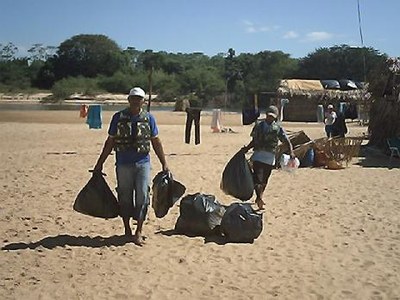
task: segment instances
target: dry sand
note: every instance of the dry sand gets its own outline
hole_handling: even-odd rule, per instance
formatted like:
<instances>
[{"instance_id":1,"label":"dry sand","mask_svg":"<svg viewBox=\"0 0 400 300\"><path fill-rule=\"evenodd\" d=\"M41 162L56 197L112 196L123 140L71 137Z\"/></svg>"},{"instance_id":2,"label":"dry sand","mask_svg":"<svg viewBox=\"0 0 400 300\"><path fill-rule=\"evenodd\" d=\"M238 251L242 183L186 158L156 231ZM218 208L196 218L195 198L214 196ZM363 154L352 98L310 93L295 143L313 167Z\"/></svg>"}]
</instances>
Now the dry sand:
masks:
<instances>
[{"instance_id":1,"label":"dry sand","mask_svg":"<svg viewBox=\"0 0 400 300\"><path fill-rule=\"evenodd\" d=\"M86 183L90 176L87 170L93 166L103 145L111 112L103 113L105 126L99 130L89 130L83 119L79 119L77 111L0 111L0 198L1 269L0 276L0 299L275 299L400 299L400 224L399 220L400 168L387 168L388 157L355 158L348 168L338 171L315 168L298 169L294 175L274 169L267 191L263 233L253 244L225 243L220 239L176 235L172 230L179 213L179 205L174 206L164 219L156 219L151 208L144 229L148 242L141 248L122 239L123 227L120 219L104 220L82 215L72 210L72 205L78 192ZM215 195L220 202L228 204L234 200L219 189L221 174L226 163L238 149L249 141L250 126L241 126L240 114L223 114L223 124L238 133L210 133L211 115L202 115L201 145L183 143L185 113L155 112L169 165L175 178L186 185L188 193L202 192ZM303 130L313 139L324 135L321 124L284 123L285 128L294 131ZM114 157L110 156L105 165L106 178L113 190L115 186ZM351 123L349 134L359 136L367 129ZM159 163L152 151L152 177L161 169Z\"/></svg>"}]
</instances>

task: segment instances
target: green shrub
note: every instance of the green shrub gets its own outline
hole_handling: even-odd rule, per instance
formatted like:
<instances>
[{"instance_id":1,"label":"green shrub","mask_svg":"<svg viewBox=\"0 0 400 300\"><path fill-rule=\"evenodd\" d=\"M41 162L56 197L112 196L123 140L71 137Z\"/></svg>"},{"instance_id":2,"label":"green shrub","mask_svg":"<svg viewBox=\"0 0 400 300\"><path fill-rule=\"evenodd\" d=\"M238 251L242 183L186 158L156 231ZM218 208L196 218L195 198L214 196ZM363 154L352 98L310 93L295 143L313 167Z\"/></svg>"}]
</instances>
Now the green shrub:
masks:
<instances>
[{"instance_id":1,"label":"green shrub","mask_svg":"<svg viewBox=\"0 0 400 300\"><path fill-rule=\"evenodd\" d=\"M126 93L131 88L132 82L133 81L131 76L121 73L123 72L118 72L113 75L114 76L108 77L100 77L98 83L101 88L110 93Z\"/></svg>"},{"instance_id":2,"label":"green shrub","mask_svg":"<svg viewBox=\"0 0 400 300\"><path fill-rule=\"evenodd\" d=\"M52 90L53 98L58 99L64 99L75 93L86 95L94 95L98 94L102 92L97 83L97 79L81 77L79 77L69 77L56 82L53 86Z\"/></svg>"}]
</instances>

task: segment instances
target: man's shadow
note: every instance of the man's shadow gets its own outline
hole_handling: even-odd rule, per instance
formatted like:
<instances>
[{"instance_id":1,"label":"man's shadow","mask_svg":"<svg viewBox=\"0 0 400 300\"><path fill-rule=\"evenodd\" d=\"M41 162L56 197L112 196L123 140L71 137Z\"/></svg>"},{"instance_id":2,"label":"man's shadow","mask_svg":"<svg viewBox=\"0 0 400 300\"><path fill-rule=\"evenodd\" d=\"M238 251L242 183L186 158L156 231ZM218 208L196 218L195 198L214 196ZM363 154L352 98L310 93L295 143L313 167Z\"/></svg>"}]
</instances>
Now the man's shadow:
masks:
<instances>
[{"instance_id":1,"label":"man's shadow","mask_svg":"<svg viewBox=\"0 0 400 300\"><path fill-rule=\"evenodd\" d=\"M35 249L41 246L48 249L52 249L56 247L74 246L96 248L115 246L122 246L128 243L133 242L133 238L128 236L122 235L116 235L108 237L104 237L98 236L94 237L86 236L75 236L64 234L65 235L50 236L42 239L36 242L26 243L22 242L12 243L6 245L1 248L3 250L14 250L31 249Z\"/></svg>"}]
</instances>

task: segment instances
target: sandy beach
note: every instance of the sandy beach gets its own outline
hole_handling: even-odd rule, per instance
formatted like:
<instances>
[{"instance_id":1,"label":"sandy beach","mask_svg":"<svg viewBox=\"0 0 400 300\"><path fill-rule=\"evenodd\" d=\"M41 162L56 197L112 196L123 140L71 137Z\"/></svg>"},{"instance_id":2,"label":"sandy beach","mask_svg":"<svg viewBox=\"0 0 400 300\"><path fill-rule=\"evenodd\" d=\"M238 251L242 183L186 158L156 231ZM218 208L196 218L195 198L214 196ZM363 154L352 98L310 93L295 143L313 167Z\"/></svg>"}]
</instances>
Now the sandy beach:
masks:
<instances>
[{"instance_id":1,"label":"sandy beach","mask_svg":"<svg viewBox=\"0 0 400 300\"><path fill-rule=\"evenodd\" d=\"M300 168L293 174L278 170L273 171L266 193L266 209L263 214L264 228L260 237L252 244L225 243L221 238L189 237L177 234L173 231L179 212L179 201L164 219L157 219L151 207L143 231L147 237L145 247L139 247L123 238L123 225L119 218L107 220L86 216L73 211L72 206L77 194L90 178L88 171L95 163L107 134L108 124L113 112L103 111L103 129L89 129L77 111L4 111L0 112L0 200L1 267L0 276L0 299L269 299L400 299L400 167L388 168L388 156L356 157L346 169L333 171L321 168ZM251 126L241 126L241 114L223 112L222 123L236 133L211 133L211 113L204 113L201 118L201 145L184 144L185 113L154 111L167 159L174 177L187 187L186 195L198 192L215 195L223 205L238 201L223 193L219 187L222 171L229 160L250 138ZM284 123L284 128L291 131L302 130L313 139L324 136L323 125L315 123ZM105 165L106 180L115 193L114 157L110 156ZM348 136L361 136L368 129L351 122ZM160 171L160 165L152 150L152 178Z\"/></svg>"}]
</instances>

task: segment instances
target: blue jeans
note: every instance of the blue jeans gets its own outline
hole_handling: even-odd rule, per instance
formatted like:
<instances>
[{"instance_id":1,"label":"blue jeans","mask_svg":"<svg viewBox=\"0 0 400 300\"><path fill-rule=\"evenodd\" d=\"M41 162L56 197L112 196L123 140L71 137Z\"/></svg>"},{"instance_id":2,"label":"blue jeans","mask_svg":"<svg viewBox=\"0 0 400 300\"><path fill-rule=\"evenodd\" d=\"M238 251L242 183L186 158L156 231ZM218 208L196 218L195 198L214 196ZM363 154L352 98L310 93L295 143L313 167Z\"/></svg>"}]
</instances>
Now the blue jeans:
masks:
<instances>
[{"instance_id":1,"label":"blue jeans","mask_svg":"<svg viewBox=\"0 0 400 300\"><path fill-rule=\"evenodd\" d=\"M132 165L121 165L116 167L117 185L118 200L120 205L120 213L121 217L131 217L136 220L145 220L147 213L149 202L149 189L150 167L149 161L144 163L136 163Z\"/></svg>"},{"instance_id":2,"label":"blue jeans","mask_svg":"<svg viewBox=\"0 0 400 300\"><path fill-rule=\"evenodd\" d=\"M325 131L328 138L331 137L332 137L333 127L333 125L325 125Z\"/></svg>"}]
</instances>

